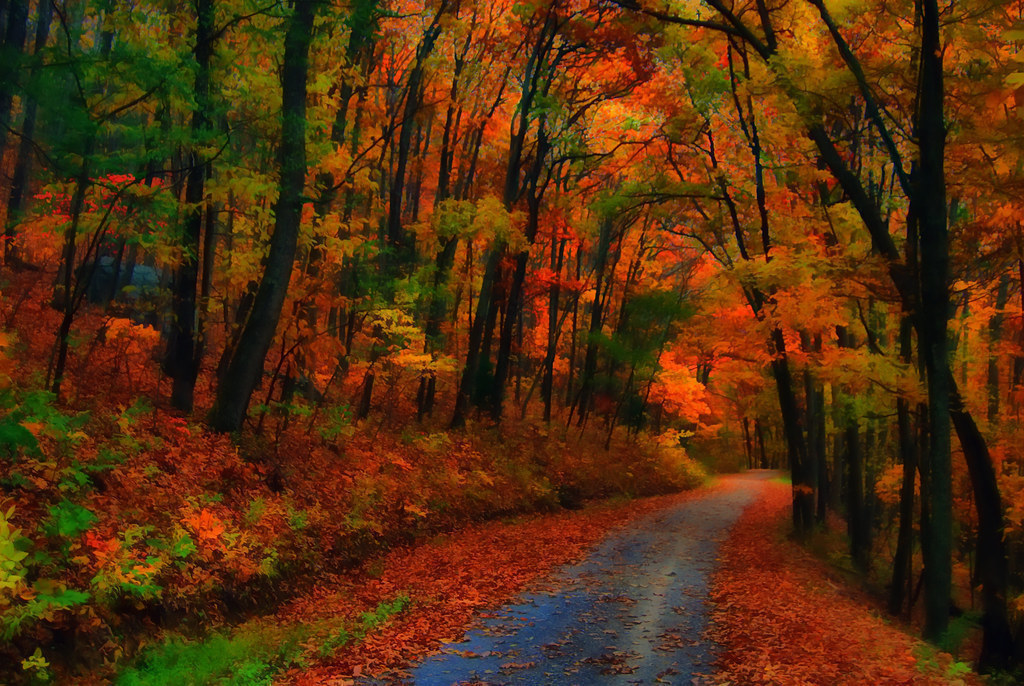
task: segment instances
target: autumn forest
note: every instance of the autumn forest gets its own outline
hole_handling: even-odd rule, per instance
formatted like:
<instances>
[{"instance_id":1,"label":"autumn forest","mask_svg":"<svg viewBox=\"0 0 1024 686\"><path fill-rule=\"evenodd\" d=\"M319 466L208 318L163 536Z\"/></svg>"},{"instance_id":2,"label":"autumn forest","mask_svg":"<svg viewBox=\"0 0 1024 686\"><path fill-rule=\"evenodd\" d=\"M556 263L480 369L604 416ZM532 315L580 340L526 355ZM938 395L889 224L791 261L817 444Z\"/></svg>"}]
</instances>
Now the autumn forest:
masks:
<instances>
[{"instance_id":1,"label":"autumn forest","mask_svg":"<svg viewBox=\"0 0 1024 686\"><path fill-rule=\"evenodd\" d=\"M0 683L327 683L435 650L474 611L507 601L500 581L469 594L460 584L492 568L517 590L543 570L570 561L617 523L687 490L690 498L748 487L718 475L776 469L786 481L777 542L821 564L945 660L945 680L920 683L1014 683L1024 662L1024 2L1018 0L4 0L0 2ZM412 574L424 542L465 551L477 527L524 527L506 543L472 543L478 572ZM731 568L775 529L743 515L712 597L740 584ZM537 545L498 564L479 551ZM763 683L841 683L783 672Z\"/></svg>"}]
</instances>

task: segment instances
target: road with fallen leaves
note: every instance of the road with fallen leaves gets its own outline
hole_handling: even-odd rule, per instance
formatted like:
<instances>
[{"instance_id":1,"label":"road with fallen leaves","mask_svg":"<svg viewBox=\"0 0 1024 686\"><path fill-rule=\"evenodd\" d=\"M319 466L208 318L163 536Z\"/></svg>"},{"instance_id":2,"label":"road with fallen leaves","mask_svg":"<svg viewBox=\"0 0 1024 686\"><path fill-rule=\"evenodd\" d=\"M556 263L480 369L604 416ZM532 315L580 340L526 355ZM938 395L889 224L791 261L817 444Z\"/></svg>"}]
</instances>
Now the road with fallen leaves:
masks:
<instances>
[{"instance_id":1,"label":"road with fallen leaves","mask_svg":"<svg viewBox=\"0 0 1024 686\"><path fill-rule=\"evenodd\" d=\"M581 562L558 570L543 584L495 612L481 616L460 642L448 644L411 670L411 678L402 682L423 686L526 684L536 685L645 684L691 684L709 671L717 647L704 637L709 615L708 595L710 576L715 569L718 547L747 504L753 502L775 472L754 471L729 479L726 487L713 490L705 496L644 517L612 533Z\"/></svg>"}]
</instances>

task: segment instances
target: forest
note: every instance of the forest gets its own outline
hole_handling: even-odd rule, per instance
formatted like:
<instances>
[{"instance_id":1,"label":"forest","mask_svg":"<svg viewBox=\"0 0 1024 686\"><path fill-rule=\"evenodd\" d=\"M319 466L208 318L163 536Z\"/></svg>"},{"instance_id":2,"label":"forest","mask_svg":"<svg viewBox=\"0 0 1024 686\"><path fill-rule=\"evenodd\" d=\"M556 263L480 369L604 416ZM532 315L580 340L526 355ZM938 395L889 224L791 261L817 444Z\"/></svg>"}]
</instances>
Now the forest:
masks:
<instances>
[{"instance_id":1,"label":"forest","mask_svg":"<svg viewBox=\"0 0 1024 686\"><path fill-rule=\"evenodd\" d=\"M966 639L979 671L1009 674L1024 660L1024 0L3 0L0 4L0 599L0 682L37 684L93 677L145 684L131 665L275 609L380 554L471 523L696 488L714 474L758 467L789 470L792 535L804 543L841 529L837 561L929 640L949 651ZM346 628L311 622L297 642L327 654L403 610L411 599L401 593ZM284 654L263 661L250 683L269 683Z\"/></svg>"}]
</instances>

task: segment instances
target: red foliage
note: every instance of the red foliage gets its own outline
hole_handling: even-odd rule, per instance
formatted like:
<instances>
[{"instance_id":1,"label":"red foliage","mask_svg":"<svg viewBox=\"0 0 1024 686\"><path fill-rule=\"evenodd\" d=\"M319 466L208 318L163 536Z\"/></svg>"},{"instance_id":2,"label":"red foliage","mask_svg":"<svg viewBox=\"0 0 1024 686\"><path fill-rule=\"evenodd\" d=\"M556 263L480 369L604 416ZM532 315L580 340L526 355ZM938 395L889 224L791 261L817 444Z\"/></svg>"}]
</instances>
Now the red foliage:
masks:
<instances>
[{"instance_id":1,"label":"red foliage","mask_svg":"<svg viewBox=\"0 0 1024 686\"><path fill-rule=\"evenodd\" d=\"M879 684L980 684L973 674L955 676L950 655L935 653L934 649L888 623L870 609L874 603L866 594L849 588L829 576L826 566L796 543L783 539L790 503L790 488L781 484L769 484L764 498L747 509L722 548L721 565L714 578L712 596L715 602L711 635L724 646L716 682L736 684L820 684L824 686Z\"/></svg>"}]
</instances>

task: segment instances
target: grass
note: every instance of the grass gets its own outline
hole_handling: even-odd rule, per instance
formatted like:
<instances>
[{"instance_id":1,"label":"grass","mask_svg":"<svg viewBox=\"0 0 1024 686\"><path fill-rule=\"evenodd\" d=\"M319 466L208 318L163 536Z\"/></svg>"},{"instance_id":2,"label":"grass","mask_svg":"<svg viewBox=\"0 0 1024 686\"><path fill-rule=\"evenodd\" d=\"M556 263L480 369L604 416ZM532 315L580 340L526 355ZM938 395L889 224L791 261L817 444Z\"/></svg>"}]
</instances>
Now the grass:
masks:
<instances>
[{"instance_id":1,"label":"grass","mask_svg":"<svg viewBox=\"0 0 1024 686\"><path fill-rule=\"evenodd\" d=\"M320 644L316 651L320 657L328 656L341 647L361 640L370 632L410 606L411 600L406 594L400 594L389 602L381 602L373 611L362 613L357 620L326 625L268 626L255 622L240 627L231 634L216 633L196 642L173 637L142 652L131 667L122 672L114 682L119 686L271 686L276 674L295 666L307 664L307 650L310 643Z\"/></svg>"},{"instance_id":2,"label":"grass","mask_svg":"<svg viewBox=\"0 0 1024 686\"><path fill-rule=\"evenodd\" d=\"M262 628L258 630L241 630L232 635L214 634L201 641L189 642L175 637L143 652L134 666L121 674L116 681L117 686L152 686L178 684L185 686L216 684L227 686L271 686L275 674L289 667L302 663L302 642L306 637L301 627L283 631Z\"/></svg>"},{"instance_id":3,"label":"grass","mask_svg":"<svg viewBox=\"0 0 1024 686\"><path fill-rule=\"evenodd\" d=\"M362 640L372 629L385 623L392 617L400 613L409 607L412 601L406 594L400 594L391 602L382 602L372 611L362 613L358 621L353 625L341 626L329 635L319 648L320 657L327 657L336 650L354 641Z\"/></svg>"}]
</instances>

